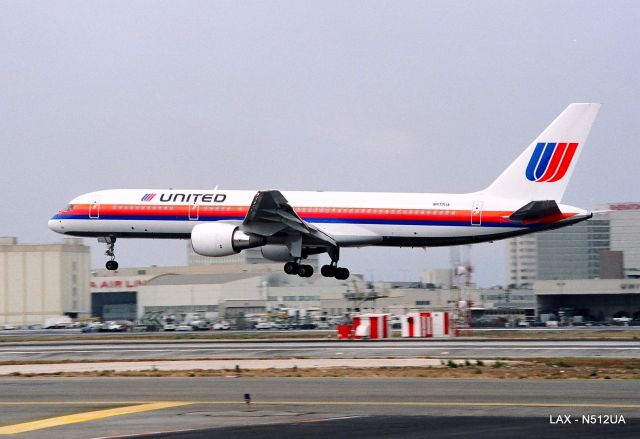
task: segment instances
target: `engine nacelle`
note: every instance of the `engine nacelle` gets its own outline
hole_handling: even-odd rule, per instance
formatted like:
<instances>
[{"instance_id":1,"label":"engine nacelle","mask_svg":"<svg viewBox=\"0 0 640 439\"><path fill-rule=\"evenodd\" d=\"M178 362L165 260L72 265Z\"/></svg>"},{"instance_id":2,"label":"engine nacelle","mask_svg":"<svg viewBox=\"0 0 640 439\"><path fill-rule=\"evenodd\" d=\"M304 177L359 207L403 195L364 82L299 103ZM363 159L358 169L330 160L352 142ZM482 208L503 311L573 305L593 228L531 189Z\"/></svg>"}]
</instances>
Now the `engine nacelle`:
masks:
<instances>
[{"instance_id":1,"label":"engine nacelle","mask_svg":"<svg viewBox=\"0 0 640 439\"><path fill-rule=\"evenodd\" d=\"M199 224L194 227L191 234L191 238L193 250L199 255L215 257L227 256L239 253L241 250L261 246L266 243L266 238L253 235L249 235L239 230L238 226L227 223L207 223L205 224Z\"/></svg>"},{"instance_id":2,"label":"engine nacelle","mask_svg":"<svg viewBox=\"0 0 640 439\"><path fill-rule=\"evenodd\" d=\"M288 248L284 245L270 244L271 245L266 245L261 248L261 252L264 258L272 261L281 262L285 262L290 261L293 259Z\"/></svg>"}]
</instances>

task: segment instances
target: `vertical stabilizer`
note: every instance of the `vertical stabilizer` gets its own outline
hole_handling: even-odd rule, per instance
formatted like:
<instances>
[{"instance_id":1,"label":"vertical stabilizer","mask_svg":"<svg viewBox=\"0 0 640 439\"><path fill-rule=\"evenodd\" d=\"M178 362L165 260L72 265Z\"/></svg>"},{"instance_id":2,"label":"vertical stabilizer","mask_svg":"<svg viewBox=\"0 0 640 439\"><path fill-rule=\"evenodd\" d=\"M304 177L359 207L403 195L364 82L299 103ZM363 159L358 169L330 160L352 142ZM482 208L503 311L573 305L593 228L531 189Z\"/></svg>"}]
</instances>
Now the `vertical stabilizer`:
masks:
<instances>
[{"instance_id":1,"label":"vertical stabilizer","mask_svg":"<svg viewBox=\"0 0 640 439\"><path fill-rule=\"evenodd\" d=\"M516 199L524 201L539 200L554 200L559 202L562 198L584 146L592 125L600 107L598 103L573 103L568 106L524 151L483 193L496 197Z\"/></svg>"}]
</instances>

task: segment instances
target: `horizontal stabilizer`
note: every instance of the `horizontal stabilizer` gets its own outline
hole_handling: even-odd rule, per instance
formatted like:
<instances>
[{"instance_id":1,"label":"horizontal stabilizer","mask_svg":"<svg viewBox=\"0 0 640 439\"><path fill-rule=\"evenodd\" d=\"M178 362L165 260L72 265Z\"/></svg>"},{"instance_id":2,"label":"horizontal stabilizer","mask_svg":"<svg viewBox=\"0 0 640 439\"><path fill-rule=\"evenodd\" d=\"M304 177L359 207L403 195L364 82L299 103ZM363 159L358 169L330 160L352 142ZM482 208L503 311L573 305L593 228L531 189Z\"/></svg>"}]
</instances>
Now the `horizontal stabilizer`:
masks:
<instances>
[{"instance_id":1,"label":"horizontal stabilizer","mask_svg":"<svg viewBox=\"0 0 640 439\"><path fill-rule=\"evenodd\" d=\"M516 211L508 218L512 221L518 222L531 221L535 221L562 214L555 200L543 200L541 201L532 201L527 204Z\"/></svg>"}]
</instances>

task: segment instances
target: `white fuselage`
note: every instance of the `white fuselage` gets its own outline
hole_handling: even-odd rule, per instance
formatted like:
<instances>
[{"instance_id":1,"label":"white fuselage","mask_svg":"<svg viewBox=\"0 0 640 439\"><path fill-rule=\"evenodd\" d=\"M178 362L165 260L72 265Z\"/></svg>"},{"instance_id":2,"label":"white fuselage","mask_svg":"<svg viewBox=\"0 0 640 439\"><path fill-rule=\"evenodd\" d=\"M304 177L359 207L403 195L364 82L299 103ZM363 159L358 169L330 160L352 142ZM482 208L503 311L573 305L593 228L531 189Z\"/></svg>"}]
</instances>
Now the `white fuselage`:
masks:
<instances>
[{"instance_id":1,"label":"white fuselage","mask_svg":"<svg viewBox=\"0 0 640 439\"><path fill-rule=\"evenodd\" d=\"M339 246L385 245L390 246L436 246L488 241L570 224L586 214L584 210L560 204L562 218L556 218L551 222L524 224L509 220L509 216L529 200L490 197L482 192L466 194L319 192L285 191L281 192L302 219L334 238ZM56 214L49 222L49 227L59 233L76 236L156 238L177 238L188 239L195 225L215 221L241 224L257 191L215 190L196 190L128 189L99 191L82 195L70 201L69 206Z\"/></svg>"}]
</instances>

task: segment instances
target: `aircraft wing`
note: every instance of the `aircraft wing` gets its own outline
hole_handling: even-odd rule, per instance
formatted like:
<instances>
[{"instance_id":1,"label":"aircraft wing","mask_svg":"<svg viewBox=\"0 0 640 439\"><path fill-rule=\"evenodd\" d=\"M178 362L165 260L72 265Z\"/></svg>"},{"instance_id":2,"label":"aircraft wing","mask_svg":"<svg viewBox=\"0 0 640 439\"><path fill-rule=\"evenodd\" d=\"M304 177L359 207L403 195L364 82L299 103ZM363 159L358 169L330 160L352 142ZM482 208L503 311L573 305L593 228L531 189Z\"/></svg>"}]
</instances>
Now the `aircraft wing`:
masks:
<instances>
[{"instance_id":1,"label":"aircraft wing","mask_svg":"<svg viewBox=\"0 0 640 439\"><path fill-rule=\"evenodd\" d=\"M335 240L329 235L316 228L316 227L300 218L293 208L282 194L278 190L258 191L252 202L248 212L240 228L244 232L267 237L280 233L291 234L298 234L307 241L312 241L313 243L333 247L337 245Z\"/></svg>"}]
</instances>

